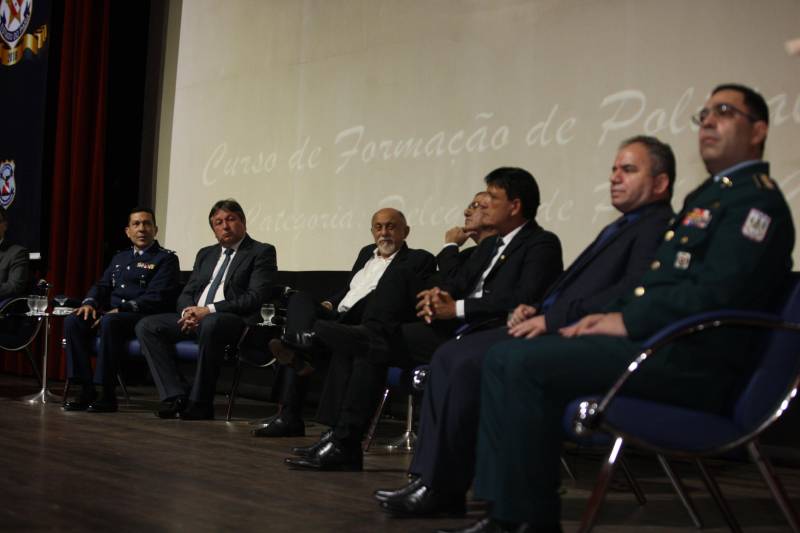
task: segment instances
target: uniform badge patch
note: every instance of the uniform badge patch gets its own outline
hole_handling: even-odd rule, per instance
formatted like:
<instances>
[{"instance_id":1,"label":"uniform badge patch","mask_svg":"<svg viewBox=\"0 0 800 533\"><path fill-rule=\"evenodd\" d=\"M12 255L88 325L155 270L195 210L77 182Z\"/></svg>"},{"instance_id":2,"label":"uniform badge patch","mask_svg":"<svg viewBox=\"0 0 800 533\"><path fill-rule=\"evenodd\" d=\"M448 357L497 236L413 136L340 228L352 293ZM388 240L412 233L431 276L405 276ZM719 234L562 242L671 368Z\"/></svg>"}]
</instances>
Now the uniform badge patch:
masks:
<instances>
[{"instance_id":1,"label":"uniform badge patch","mask_svg":"<svg viewBox=\"0 0 800 533\"><path fill-rule=\"evenodd\" d=\"M712 217L709 209L695 208L686 214L682 221L682 226L696 227L704 230L710 222Z\"/></svg>"},{"instance_id":2,"label":"uniform badge patch","mask_svg":"<svg viewBox=\"0 0 800 533\"><path fill-rule=\"evenodd\" d=\"M8 208L12 203L15 197L16 192L15 173L15 162L12 160L8 160L0 162L0 205L4 208Z\"/></svg>"},{"instance_id":3,"label":"uniform badge patch","mask_svg":"<svg viewBox=\"0 0 800 533\"><path fill-rule=\"evenodd\" d=\"M756 242L762 242L766 235L771 221L771 217L757 209L751 208L741 230L743 236Z\"/></svg>"},{"instance_id":4,"label":"uniform badge patch","mask_svg":"<svg viewBox=\"0 0 800 533\"><path fill-rule=\"evenodd\" d=\"M151 270L155 269L156 265L154 263L138 262L136 266L138 267L136 268L141 268Z\"/></svg>"},{"instance_id":5,"label":"uniform badge patch","mask_svg":"<svg viewBox=\"0 0 800 533\"><path fill-rule=\"evenodd\" d=\"M691 260L691 253L683 251L679 251L676 255L674 265L675 269L686 270L689 268Z\"/></svg>"}]
</instances>

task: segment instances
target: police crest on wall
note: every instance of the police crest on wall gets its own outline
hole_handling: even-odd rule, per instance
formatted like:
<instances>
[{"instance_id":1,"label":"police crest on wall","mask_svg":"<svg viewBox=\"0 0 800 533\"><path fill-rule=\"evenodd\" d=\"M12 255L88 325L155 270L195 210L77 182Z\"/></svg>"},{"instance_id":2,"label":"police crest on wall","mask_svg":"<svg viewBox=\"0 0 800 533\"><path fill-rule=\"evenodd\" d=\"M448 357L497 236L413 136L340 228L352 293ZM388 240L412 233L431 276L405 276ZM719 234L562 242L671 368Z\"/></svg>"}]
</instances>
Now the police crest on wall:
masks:
<instances>
[{"instance_id":1,"label":"police crest on wall","mask_svg":"<svg viewBox=\"0 0 800 533\"><path fill-rule=\"evenodd\" d=\"M12 203L16 194L15 171L15 162L12 160L0 161L0 206L7 209Z\"/></svg>"},{"instance_id":2,"label":"police crest on wall","mask_svg":"<svg viewBox=\"0 0 800 533\"><path fill-rule=\"evenodd\" d=\"M35 55L44 46L47 36L47 25L42 26L32 33L26 33L32 17L34 0L0 0L0 42L0 64L7 66L14 65L23 59L25 51L28 50Z\"/></svg>"}]
</instances>

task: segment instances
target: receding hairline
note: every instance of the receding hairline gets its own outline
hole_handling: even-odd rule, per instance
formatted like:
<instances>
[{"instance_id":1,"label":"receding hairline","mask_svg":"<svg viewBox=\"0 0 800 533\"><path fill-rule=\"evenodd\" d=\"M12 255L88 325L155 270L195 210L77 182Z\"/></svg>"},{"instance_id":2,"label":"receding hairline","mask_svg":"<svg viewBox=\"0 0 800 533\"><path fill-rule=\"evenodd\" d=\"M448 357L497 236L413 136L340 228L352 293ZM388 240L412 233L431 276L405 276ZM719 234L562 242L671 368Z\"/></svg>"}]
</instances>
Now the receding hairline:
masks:
<instances>
[{"instance_id":1,"label":"receding hairline","mask_svg":"<svg viewBox=\"0 0 800 533\"><path fill-rule=\"evenodd\" d=\"M378 215L383 212L388 212L392 214L392 216L398 216L402 221L404 225L408 226L406 218L402 211L394 208L386 207L378 210L372 215L371 219L372 223Z\"/></svg>"}]
</instances>

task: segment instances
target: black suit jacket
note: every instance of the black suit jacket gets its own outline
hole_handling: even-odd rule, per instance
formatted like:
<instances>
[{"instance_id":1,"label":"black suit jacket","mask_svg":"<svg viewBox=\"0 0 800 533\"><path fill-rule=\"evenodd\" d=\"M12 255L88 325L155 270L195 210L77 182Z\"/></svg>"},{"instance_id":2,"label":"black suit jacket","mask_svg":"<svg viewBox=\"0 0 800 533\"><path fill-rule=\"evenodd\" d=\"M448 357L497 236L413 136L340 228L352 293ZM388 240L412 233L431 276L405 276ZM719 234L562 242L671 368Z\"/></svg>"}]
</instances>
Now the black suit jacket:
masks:
<instances>
[{"instance_id":1,"label":"black suit jacket","mask_svg":"<svg viewBox=\"0 0 800 533\"><path fill-rule=\"evenodd\" d=\"M388 296L387 291L380 286L393 278L392 272L402 269L421 278L428 278L435 270L435 260L432 254L424 250L410 249L405 242L397 253L379 281L375 291L379 294ZM335 310L348 291L353 278L366 264L374 256L375 244L369 244L360 250L346 283L343 288L327 300L333 304ZM347 313L354 311L356 307L362 307L362 301L366 305L365 298Z\"/></svg>"},{"instance_id":2,"label":"black suit jacket","mask_svg":"<svg viewBox=\"0 0 800 533\"><path fill-rule=\"evenodd\" d=\"M29 288L30 281L29 276L29 255L27 249L19 245L10 243L7 239L0 243L0 299L25 295Z\"/></svg>"},{"instance_id":3,"label":"black suit jacket","mask_svg":"<svg viewBox=\"0 0 800 533\"><path fill-rule=\"evenodd\" d=\"M670 219L674 214L668 202L660 202L642 207L638 219L625 225L595 248L594 242L588 246L559 278L548 291L543 300L557 291L557 299L544 313L548 331L555 331L591 313L599 312L608 304L632 289L649 268Z\"/></svg>"},{"instance_id":4,"label":"black suit jacket","mask_svg":"<svg viewBox=\"0 0 800 533\"><path fill-rule=\"evenodd\" d=\"M260 321L259 312L261 304L268 299L271 290L273 273L277 270L276 253L274 246L256 241L246 235L229 265L224 284L225 301L213 302L217 312L226 312L238 315L247 321L254 323ZM180 313L184 308L196 305L205 287L211 280L214 268L221 254L221 246L217 244L203 248L198 252L190 278L178 299L177 309Z\"/></svg>"},{"instance_id":5,"label":"black suit jacket","mask_svg":"<svg viewBox=\"0 0 800 533\"><path fill-rule=\"evenodd\" d=\"M449 291L456 300L464 299L465 320L474 322L490 318L503 317L518 304L538 301L561 273L563 268L561 244L556 235L541 228L534 220L525 224L507 246L485 279L482 298L468 298L469 293L473 290L491 259L499 236L494 236L484 239L454 276L442 281L442 288Z\"/></svg>"},{"instance_id":6,"label":"black suit jacket","mask_svg":"<svg viewBox=\"0 0 800 533\"><path fill-rule=\"evenodd\" d=\"M458 246L450 245L442 248L436 257L438 272L442 282L457 277L461 269L467 262L473 253L477 248L477 246L472 246L460 251Z\"/></svg>"}]
</instances>

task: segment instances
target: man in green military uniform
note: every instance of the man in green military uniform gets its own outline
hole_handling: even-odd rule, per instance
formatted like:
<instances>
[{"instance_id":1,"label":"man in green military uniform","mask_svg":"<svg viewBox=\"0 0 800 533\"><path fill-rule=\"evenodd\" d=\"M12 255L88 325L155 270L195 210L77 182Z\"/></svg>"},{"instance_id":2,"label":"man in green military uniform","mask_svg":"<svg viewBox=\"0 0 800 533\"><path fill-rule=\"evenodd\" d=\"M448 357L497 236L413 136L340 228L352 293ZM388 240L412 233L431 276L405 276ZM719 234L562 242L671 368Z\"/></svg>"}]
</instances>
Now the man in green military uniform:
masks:
<instances>
[{"instance_id":1,"label":"man in green military uniform","mask_svg":"<svg viewBox=\"0 0 800 533\"><path fill-rule=\"evenodd\" d=\"M794 231L789 208L774 182L768 177L769 165L761 159L768 128L768 108L762 96L741 85L720 85L694 119L699 126L699 148L710 177L686 198L683 209L671 224L648 272L633 292L611 305L606 313L591 315L560 331L561 335L509 341L494 346L488 353L483 370L479 439L474 490L476 498L491 502L489 515L463 531L560 531L559 460L562 439L561 416L567 403L578 396L606 391L627 366L643 340L671 322L698 312L722 308L764 309L770 306L791 268ZM627 393L711 411L723 411L728 405L738 383L753 364L748 355L753 338L719 329L648 362L638 381L632 380Z\"/></svg>"}]
</instances>

